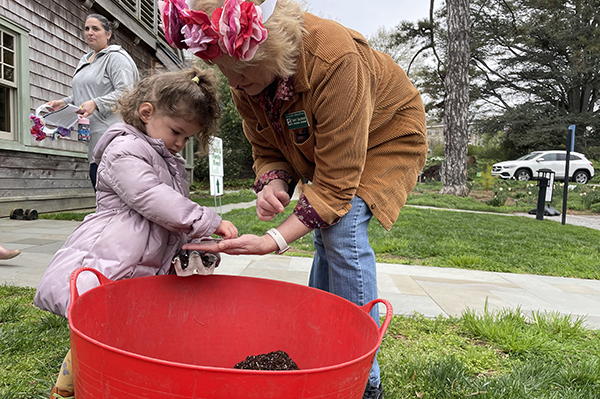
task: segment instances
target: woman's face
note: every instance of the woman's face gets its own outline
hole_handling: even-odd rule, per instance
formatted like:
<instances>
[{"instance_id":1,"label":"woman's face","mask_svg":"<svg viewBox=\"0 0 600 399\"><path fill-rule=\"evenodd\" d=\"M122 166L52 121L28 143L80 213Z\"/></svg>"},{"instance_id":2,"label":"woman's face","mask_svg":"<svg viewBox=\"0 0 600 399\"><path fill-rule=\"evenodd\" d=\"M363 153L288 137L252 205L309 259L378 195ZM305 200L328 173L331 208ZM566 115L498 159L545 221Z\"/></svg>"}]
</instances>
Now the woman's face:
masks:
<instances>
[{"instance_id":1,"label":"woman's face","mask_svg":"<svg viewBox=\"0 0 600 399\"><path fill-rule=\"evenodd\" d=\"M230 86L240 90L244 90L247 94L252 96L257 95L263 91L268 86L275 81L276 77L274 73L263 67L259 66L249 66L240 71L234 71L230 69L225 65L219 63L217 59L213 62L216 64L227 79Z\"/></svg>"},{"instance_id":2,"label":"woman's face","mask_svg":"<svg viewBox=\"0 0 600 399\"><path fill-rule=\"evenodd\" d=\"M84 32L86 41L91 49L97 52L107 47L111 34L106 32L106 31L99 20L95 18L88 18L85 23Z\"/></svg>"}]
</instances>

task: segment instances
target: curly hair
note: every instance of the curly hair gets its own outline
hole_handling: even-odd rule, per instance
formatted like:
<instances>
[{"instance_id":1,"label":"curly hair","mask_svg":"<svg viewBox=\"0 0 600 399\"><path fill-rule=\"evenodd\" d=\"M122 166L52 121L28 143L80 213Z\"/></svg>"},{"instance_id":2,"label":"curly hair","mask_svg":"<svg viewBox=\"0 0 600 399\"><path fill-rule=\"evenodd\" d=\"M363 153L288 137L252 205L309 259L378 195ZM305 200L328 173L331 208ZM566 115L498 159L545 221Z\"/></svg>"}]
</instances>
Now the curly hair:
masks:
<instances>
[{"instance_id":1,"label":"curly hair","mask_svg":"<svg viewBox=\"0 0 600 399\"><path fill-rule=\"evenodd\" d=\"M206 151L211 136L217 134L221 113L218 95L218 79L216 73L209 69L203 69L196 66L181 71L167 72L159 72L146 77L136 84L134 88L126 92L117 100L116 109L120 114L124 122L146 133L145 125L140 118L139 109L143 103L151 103L158 114L174 118L181 118L188 122L199 124L200 130L196 137L202 150Z\"/></svg>"},{"instance_id":2,"label":"curly hair","mask_svg":"<svg viewBox=\"0 0 600 399\"><path fill-rule=\"evenodd\" d=\"M302 50L302 37L305 32L303 12L300 4L292 0L278 0L272 15L264 24L269 33L266 41L259 45L257 52L250 61L240 61L227 55L220 57L218 63L224 65L229 69L240 72L246 67L259 65L269 70L279 77L293 76L297 69L296 63L299 55ZM204 11L210 16L216 8L223 6L225 0L194 0L193 9ZM262 4L265 0L247 0L258 5ZM212 64L209 60L205 63Z\"/></svg>"}]
</instances>

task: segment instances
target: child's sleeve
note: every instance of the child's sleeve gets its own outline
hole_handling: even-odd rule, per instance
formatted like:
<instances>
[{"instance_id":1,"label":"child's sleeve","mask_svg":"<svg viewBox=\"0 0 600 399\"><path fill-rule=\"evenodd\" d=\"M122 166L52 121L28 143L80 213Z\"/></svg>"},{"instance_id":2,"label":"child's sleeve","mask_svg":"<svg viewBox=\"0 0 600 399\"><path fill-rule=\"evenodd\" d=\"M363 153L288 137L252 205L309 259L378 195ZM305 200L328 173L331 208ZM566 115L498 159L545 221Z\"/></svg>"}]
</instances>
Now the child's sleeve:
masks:
<instances>
[{"instance_id":1,"label":"child's sleeve","mask_svg":"<svg viewBox=\"0 0 600 399\"><path fill-rule=\"evenodd\" d=\"M99 177L105 181L125 204L152 222L162 226L171 231L180 231L192 238L209 236L213 234L221 222L221 217L215 212L209 208L200 206L169 186L161 181L149 158L137 154L145 152L142 145L137 150L134 148L127 152L111 153L105 153L107 166Z\"/></svg>"}]
</instances>

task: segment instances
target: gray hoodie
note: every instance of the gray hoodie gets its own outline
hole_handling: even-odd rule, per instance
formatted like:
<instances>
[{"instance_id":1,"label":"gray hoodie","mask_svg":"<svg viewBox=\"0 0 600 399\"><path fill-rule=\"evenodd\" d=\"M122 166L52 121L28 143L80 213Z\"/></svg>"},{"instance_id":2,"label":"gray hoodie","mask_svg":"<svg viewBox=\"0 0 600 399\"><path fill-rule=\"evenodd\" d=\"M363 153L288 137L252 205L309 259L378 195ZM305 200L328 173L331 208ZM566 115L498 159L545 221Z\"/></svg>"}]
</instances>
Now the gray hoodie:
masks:
<instances>
[{"instance_id":1,"label":"gray hoodie","mask_svg":"<svg viewBox=\"0 0 600 399\"><path fill-rule=\"evenodd\" d=\"M135 63L128 53L119 45L111 45L97 53L92 63L88 61L93 52L84 55L80 60L74 74L72 83L73 95L62 99L68 104L73 104L78 106L87 101L93 99L97 106L97 110L89 116L90 124L90 140L88 144L88 162L93 163L93 150L101 136L110 126L120 120L119 115L112 112L112 108L117 98L122 94L123 90L132 86L140 77Z\"/></svg>"}]
</instances>

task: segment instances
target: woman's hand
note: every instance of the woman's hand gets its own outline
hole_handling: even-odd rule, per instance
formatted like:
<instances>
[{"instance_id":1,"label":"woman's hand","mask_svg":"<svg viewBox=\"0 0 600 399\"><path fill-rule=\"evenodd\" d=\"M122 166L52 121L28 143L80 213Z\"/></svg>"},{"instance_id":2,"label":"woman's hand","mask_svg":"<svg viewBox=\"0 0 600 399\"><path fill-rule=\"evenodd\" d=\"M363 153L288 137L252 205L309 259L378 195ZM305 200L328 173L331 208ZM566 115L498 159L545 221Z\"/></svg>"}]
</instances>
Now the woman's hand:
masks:
<instances>
[{"instance_id":1,"label":"woman's hand","mask_svg":"<svg viewBox=\"0 0 600 399\"><path fill-rule=\"evenodd\" d=\"M230 221L222 220L219 226L215 232L215 234L219 235L225 239L232 239L237 237L238 235L238 231L236 227Z\"/></svg>"},{"instance_id":2,"label":"woman's hand","mask_svg":"<svg viewBox=\"0 0 600 399\"><path fill-rule=\"evenodd\" d=\"M258 219L264 221L270 221L278 214L284 211L284 209L290 202L290 197L287 191L288 187L286 182L280 179L277 179L272 181L261 190L257 195L256 208Z\"/></svg>"},{"instance_id":3,"label":"woman's hand","mask_svg":"<svg viewBox=\"0 0 600 399\"><path fill-rule=\"evenodd\" d=\"M83 110L82 115L85 118L94 113L97 108L97 107L96 103L92 100L90 100L85 102L79 107Z\"/></svg>"},{"instance_id":4,"label":"woman's hand","mask_svg":"<svg viewBox=\"0 0 600 399\"><path fill-rule=\"evenodd\" d=\"M219 242L189 243L183 246L183 250L197 250L217 253L221 252L232 255L262 255L271 253L280 249L277 243L271 236L267 234L260 236L249 234L245 234L238 238L224 240ZM306 226L292 213L283 223L276 228L286 241L288 245L313 230Z\"/></svg>"},{"instance_id":5,"label":"woman's hand","mask_svg":"<svg viewBox=\"0 0 600 399\"><path fill-rule=\"evenodd\" d=\"M249 234L245 234L238 238L221 241L217 243L213 242L207 243L188 243L183 246L183 250L195 250L218 253L220 252L232 255L264 255L276 251L278 248L277 244L269 235L259 236Z\"/></svg>"},{"instance_id":6,"label":"woman's hand","mask_svg":"<svg viewBox=\"0 0 600 399\"><path fill-rule=\"evenodd\" d=\"M59 110L67 105L65 101L63 100L52 100L47 103L47 105L51 107L53 111Z\"/></svg>"}]
</instances>

